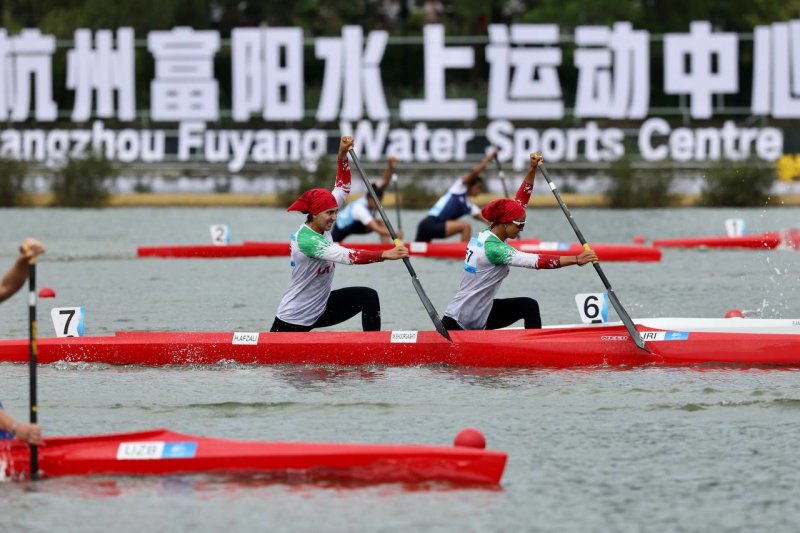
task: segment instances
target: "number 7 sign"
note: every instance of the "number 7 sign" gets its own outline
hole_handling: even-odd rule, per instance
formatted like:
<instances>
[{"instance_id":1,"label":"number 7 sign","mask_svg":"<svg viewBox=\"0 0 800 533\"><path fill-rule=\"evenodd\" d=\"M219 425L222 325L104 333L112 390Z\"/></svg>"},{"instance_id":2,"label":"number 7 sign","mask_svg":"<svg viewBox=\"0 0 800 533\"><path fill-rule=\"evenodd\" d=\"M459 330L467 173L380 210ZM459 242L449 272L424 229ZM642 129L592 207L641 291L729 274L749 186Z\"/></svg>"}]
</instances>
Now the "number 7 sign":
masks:
<instances>
[{"instance_id":1,"label":"number 7 sign","mask_svg":"<svg viewBox=\"0 0 800 533\"><path fill-rule=\"evenodd\" d=\"M57 337L80 337L84 336L84 321L85 311L84 307L62 307L51 309L51 316Z\"/></svg>"}]
</instances>

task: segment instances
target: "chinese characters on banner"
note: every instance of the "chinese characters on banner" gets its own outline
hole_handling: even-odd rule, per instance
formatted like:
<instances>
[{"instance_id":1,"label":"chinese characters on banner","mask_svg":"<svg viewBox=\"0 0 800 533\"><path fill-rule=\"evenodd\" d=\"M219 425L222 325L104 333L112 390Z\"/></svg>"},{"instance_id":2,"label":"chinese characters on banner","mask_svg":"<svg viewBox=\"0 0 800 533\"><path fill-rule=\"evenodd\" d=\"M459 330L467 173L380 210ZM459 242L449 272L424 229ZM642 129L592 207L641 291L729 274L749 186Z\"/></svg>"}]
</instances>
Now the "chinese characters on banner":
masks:
<instances>
[{"instance_id":1,"label":"chinese characters on banner","mask_svg":"<svg viewBox=\"0 0 800 533\"><path fill-rule=\"evenodd\" d=\"M149 109L138 114L155 122L179 123L177 159L227 162L232 172L252 163L314 159L325 153L328 132L321 129L300 130L285 126L310 118L354 134L367 160L395 155L404 160L441 162L466 159L474 128L434 127L436 122L469 124L485 113L486 139L501 148L502 157L521 169L530 150L540 150L551 160L611 161L625 155L623 129L599 126L595 120L641 120L637 142L641 157L649 161L761 158L773 161L783 154L783 134L778 128L745 128L728 119L721 128L673 128L664 118L648 117L651 93L651 38L648 32L619 21L611 26L582 26L575 28L572 66L564 65L559 27L552 24L490 24L483 58L488 66L486 112L478 110L478 98L448 97L448 71L476 68L475 47L446 43L444 26L433 24L423 29L422 97L400 99L393 117L387 102L380 66L390 37L384 30L366 31L360 26L343 26L340 36L306 39L301 28L236 28L230 38L230 117L235 123L258 123L267 129L208 130L207 124L221 120L220 86L213 68L222 43L218 32L181 27L146 34L147 51L156 65L149 92ZM136 106L135 37L131 27L112 30L78 29L67 53L65 86L75 97L69 118L79 126L93 119L91 127L53 130L8 128L0 131L0 156L49 161L90 147L121 161L158 161L166 157L164 130L107 129L101 119L130 123L138 118ZM663 86L655 90L685 98L692 119L713 119L718 96L739 93L739 35L713 29L709 22L694 21L687 32L663 35ZM34 121L40 126L59 120L59 110L53 96L52 60L56 47L55 37L27 28L13 37L0 29L0 119L12 124ZM800 118L800 20L754 27L751 113L778 119ZM318 102L307 101L304 74L304 49L309 43L324 69ZM518 128L512 121L560 121L568 108L581 123L574 128ZM575 102L565 102L559 70L575 67ZM392 118L410 126L390 128Z\"/></svg>"}]
</instances>

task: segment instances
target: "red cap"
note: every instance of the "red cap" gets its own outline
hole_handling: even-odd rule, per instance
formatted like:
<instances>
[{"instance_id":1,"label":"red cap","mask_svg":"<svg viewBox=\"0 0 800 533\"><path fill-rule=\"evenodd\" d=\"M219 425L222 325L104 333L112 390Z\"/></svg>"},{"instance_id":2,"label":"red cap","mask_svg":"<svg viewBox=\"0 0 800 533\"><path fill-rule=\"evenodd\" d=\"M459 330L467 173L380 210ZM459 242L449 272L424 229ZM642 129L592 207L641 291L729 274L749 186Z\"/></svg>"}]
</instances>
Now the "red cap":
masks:
<instances>
[{"instance_id":1,"label":"red cap","mask_svg":"<svg viewBox=\"0 0 800 533\"><path fill-rule=\"evenodd\" d=\"M518 201L509 199L499 199L491 202L484 207L481 212L484 218L491 222L500 224L509 223L522 216L525 215L525 209Z\"/></svg>"},{"instance_id":2,"label":"red cap","mask_svg":"<svg viewBox=\"0 0 800 533\"><path fill-rule=\"evenodd\" d=\"M338 208L338 203L330 190L319 188L306 190L294 203L290 205L287 211L299 211L314 216L324 211Z\"/></svg>"}]
</instances>

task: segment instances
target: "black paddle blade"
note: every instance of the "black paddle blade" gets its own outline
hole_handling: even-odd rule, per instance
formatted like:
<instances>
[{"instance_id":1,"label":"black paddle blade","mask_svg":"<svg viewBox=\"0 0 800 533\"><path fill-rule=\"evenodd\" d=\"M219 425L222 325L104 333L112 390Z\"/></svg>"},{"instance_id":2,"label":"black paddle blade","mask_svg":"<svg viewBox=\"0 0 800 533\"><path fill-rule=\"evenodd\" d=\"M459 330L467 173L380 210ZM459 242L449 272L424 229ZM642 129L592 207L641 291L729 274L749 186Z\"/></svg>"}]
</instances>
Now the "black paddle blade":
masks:
<instances>
[{"instance_id":1,"label":"black paddle blade","mask_svg":"<svg viewBox=\"0 0 800 533\"><path fill-rule=\"evenodd\" d=\"M432 303L425 292L411 264L410 259L404 257L403 261L412 279L412 283L437 332L438 332L449 341L453 342L447 331L443 326L439 317ZM394 242L398 242L397 235L392 226L384 210L382 205L364 171L361 166L355 151L351 148L348 152L353 162L378 210L383 221Z\"/></svg>"},{"instance_id":2,"label":"black paddle blade","mask_svg":"<svg viewBox=\"0 0 800 533\"><path fill-rule=\"evenodd\" d=\"M630 317L616 296L610 283L599 264L594 262L593 267L601 279L608 293L612 305L623 323L636 346L648 353L652 353L644 342ZM540 165L541 172L548 184L562 211L567 218L581 244L586 248L587 242L577 224L574 220L568 208L561 197L557 187L551 180L547 171L543 165Z\"/></svg>"},{"instance_id":3,"label":"black paddle blade","mask_svg":"<svg viewBox=\"0 0 800 533\"><path fill-rule=\"evenodd\" d=\"M448 332L444 327L435 309L425 293L420 282L415 275L412 279L412 283L425 308L434 324L436 331L438 332L449 341L453 342Z\"/></svg>"}]
</instances>

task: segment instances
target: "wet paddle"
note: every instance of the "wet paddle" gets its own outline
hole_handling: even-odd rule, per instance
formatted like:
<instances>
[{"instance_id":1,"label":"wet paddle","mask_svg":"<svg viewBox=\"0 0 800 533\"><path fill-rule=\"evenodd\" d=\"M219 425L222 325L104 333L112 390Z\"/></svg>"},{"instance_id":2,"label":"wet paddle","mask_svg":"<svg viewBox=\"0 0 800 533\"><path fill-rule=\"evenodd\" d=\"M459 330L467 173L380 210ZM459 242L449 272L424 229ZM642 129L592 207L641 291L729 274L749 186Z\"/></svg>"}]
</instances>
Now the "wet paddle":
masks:
<instances>
[{"instance_id":1,"label":"wet paddle","mask_svg":"<svg viewBox=\"0 0 800 533\"><path fill-rule=\"evenodd\" d=\"M37 424L38 405L37 398L37 337L38 333L37 320L37 312L36 305L37 301L36 288L36 256L34 255L28 259L29 303L29 384L30 406L30 424ZM30 476L32 480L38 479L38 446L30 444Z\"/></svg>"},{"instance_id":2,"label":"wet paddle","mask_svg":"<svg viewBox=\"0 0 800 533\"><path fill-rule=\"evenodd\" d=\"M413 285L422 303L434 325L436 330L444 337L448 340L452 341L451 337L443 325L432 303L425 292L418 278L409 258L404 258L403 261L411 277ZM348 152L366 187L378 210L393 241L396 246L401 244L394 229L366 175L362 168L354 150L351 148Z\"/></svg>"},{"instance_id":3,"label":"wet paddle","mask_svg":"<svg viewBox=\"0 0 800 533\"><path fill-rule=\"evenodd\" d=\"M641 349L651 354L651 352L640 335L628 314L617 297L609 281L605 275L599 263L594 262L593 266L601 279L607 291L609 299L626 328L635 344ZM540 169L556 199L559 205L566 216L575 233L583 247L588 250L590 247L573 218L568 208L563 201L557 187L551 180L547 171L541 164Z\"/></svg>"}]
</instances>

